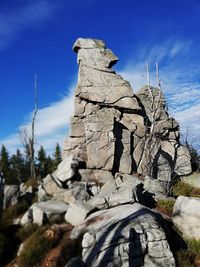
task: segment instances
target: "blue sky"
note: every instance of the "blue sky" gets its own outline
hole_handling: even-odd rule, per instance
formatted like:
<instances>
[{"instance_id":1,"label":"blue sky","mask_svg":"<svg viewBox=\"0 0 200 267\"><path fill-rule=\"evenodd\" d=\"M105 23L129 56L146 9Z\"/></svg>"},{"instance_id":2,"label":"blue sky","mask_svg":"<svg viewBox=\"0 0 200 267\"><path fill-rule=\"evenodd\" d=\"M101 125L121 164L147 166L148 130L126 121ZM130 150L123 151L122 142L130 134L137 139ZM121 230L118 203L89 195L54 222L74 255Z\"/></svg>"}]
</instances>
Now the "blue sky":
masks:
<instances>
[{"instance_id":1,"label":"blue sky","mask_svg":"<svg viewBox=\"0 0 200 267\"><path fill-rule=\"evenodd\" d=\"M138 90L145 82L145 62L148 61L150 67L152 84L154 84L154 77L155 61L159 62L161 79L163 80L162 87L168 103L170 113L180 122L183 134L188 129L190 138L194 145L199 149L200 131L200 8L200 0L115 0L83 0L69 1L37 0L33 1L23 0L0 0L0 96L1 102L0 145L4 144L12 154L20 144L18 128L29 124L34 106L34 73L38 74L38 87L39 109L36 125L37 146L42 145L51 153L57 141L62 145L68 130L69 118L73 111L73 90L76 86L77 72L76 56L72 50L72 45L78 37L87 37L103 39L120 59L115 69L131 82L134 91Z\"/></svg>"}]
</instances>

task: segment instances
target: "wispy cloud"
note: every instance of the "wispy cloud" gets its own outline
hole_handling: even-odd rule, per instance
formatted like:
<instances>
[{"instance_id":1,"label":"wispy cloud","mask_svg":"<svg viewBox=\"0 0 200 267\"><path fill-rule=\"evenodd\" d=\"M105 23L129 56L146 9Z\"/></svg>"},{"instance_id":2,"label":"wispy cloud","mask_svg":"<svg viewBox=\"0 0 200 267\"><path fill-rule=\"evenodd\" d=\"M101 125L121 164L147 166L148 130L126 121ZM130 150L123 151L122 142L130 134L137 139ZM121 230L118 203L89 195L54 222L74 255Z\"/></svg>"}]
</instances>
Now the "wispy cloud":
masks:
<instances>
[{"instance_id":1,"label":"wispy cloud","mask_svg":"<svg viewBox=\"0 0 200 267\"><path fill-rule=\"evenodd\" d=\"M197 49L196 44L194 44L190 41L172 39L170 40L156 45L140 47L141 53L138 51L137 56L134 60L130 60L124 68L120 71L121 75L130 81L135 92L146 83L145 72L145 66L146 60L149 64L150 68L151 84L156 86L155 75L155 62L158 61L160 66L160 77L162 80L162 88L166 97L170 113L179 121L182 133L185 133L188 128L189 130L191 140L195 146L199 149L200 131L200 84L199 75L200 69L199 62L197 62L195 52Z\"/></svg>"},{"instance_id":2,"label":"wispy cloud","mask_svg":"<svg viewBox=\"0 0 200 267\"><path fill-rule=\"evenodd\" d=\"M194 51L192 42L181 42L178 40L170 40L160 45L158 45L147 48L140 47L141 53L137 52L138 58L129 59L129 61L120 72L121 75L132 84L134 91L136 91L146 83L145 74L145 63L147 59L149 63L150 61L151 83L156 86L154 64L157 59L158 52L159 53L160 63L160 76L163 81L162 87L168 103L170 113L180 122L182 134L188 129L189 129L191 140L197 148L199 148L200 130L200 91L199 70L194 60L189 61L185 59L185 62L183 59L189 56L190 50ZM49 106L39 110L36 123L36 137L38 145L43 145L50 153L54 149L56 142L62 144L69 128L69 119L73 112L73 90L75 86L73 84L68 91L71 93L64 97L59 101L50 104ZM0 144L4 143L12 153L16 148L20 146L19 134L15 133L0 141ZM28 119L25 124L25 126L30 126L32 114L29 114Z\"/></svg>"},{"instance_id":3,"label":"wispy cloud","mask_svg":"<svg viewBox=\"0 0 200 267\"><path fill-rule=\"evenodd\" d=\"M4 49L12 44L13 41L20 37L21 32L27 28L34 27L40 25L51 18L55 13L58 7L59 6L54 2L56 1L39 0L34 1L27 1L26 4L15 7L12 8L12 3L9 10L1 10L0 13L0 50Z\"/></svg>"},{"instance_id":4,"label":"wispy cloud","mask_svg":"<svg viewBox=\"0 0 200 267\"><path fill-rule=\"evenodd\" d=\"M74 105L73 97L74 99L73 92L74 86L72 86L66 91L71 92L60 100L56 102L49 104L49 106L38 110L35 124L36 144L36 149L40 147L40 144L44 146L48 153L51 153L54 149L57 142L62 145L65 137L66 137L69 124L70 117L73 113ZM20 139L19 133L15 133L1 140L0 139L0 144L3 144L9 149L10 153L15 153L17 148L22 148L22 145ZM19 129L25 128L30 131L32 118L32 112L28 117L27 121L19 126Z\"/></svg>"}]
</instances>

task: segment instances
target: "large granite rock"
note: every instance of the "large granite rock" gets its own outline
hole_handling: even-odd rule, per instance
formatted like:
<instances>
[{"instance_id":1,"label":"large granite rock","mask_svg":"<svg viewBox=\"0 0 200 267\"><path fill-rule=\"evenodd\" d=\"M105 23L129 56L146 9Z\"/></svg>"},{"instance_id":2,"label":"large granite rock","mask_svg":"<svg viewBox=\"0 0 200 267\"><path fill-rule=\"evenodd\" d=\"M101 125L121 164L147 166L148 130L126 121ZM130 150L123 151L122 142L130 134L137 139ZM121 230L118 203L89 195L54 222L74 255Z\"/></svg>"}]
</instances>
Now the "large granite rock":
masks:
<instances>
[{"instance_id":1,"label":"large granite rock","mask_svg":"<svg viewBox=\"0 0 200 267\"><path fill-rule=\"evenodd\" d=\"M20 191L19 186L15 185L5 185L4 188L4 192L3 205L3 209L5 209L18 203L18 199L20 195Z\"/></svg>"},{"instance_id":2,"label":"large granite rock","mask_svg":"<svg viewBox=\"0 0 200 267\"><path fill-rule=\"evenodd\" d=\"M50 221L56 220L60 220L64 215L68 209L68 205L62 202L56 201L51 201L50 199L50 201L34 203L28 210L21 219L21 222L19 222L23 225L25 225L29 223L35 223L39 225L41 225Z\"/></svg>"},{"instance_id":3,"label":"large granite rock","mask_svg":"<svg viewBox=\"0 0 200 267\"><path fill-rule=\"evenodd\" d=\"M74 258L67 266L74 266L85 263L88 267L121 266L154 266L159 267L175 266L175 262L160 220L157 215L148 209L155 207L155 199L166 198L169 194L174 181L183 175L191 173L191 168L189 151L180 144L179 123L168 115L164 95L160 89L149 86L145 86L135 95L128 81L127 82L111 68L119 60L111 50L107 49L104 42L100 40L79 38L75 43L73 48L77 55L77 61L79 65L78 82L75 90L74 113L70 121L70 129L69 134L64 143L62 155L63 159L55 172L44 179L39 191L39 200L50 198L57 202L48 201L34 204L24 216L21 223L35 222L41 224L56 214L61 215L65 214L65 220L75 227L73 233L85 233L83 239L82 261Z\"/></svg>"},{"instance_id":4,"label":"large granite rock","mask_svg":"<svg viewBox=\"0 0 200 267\"><path fill-rule=\"evenodd\" d=\"M173 213L172 218L174 223L183 234L185 237L190 238L200 239L200 198L196 198L181 196L179 196L176 201L173 209Z\"/></svg>"},{"instance_id":5,"label":"large granite rock","mask_svg":"<svg viewBox=\"0 0 200 267\"><path fill-rule=\"evenodd\" d=\"M84 223L74 229L72 233L85 232L82 242L83 251L82 256L83 261L90 267L99 266L97 267L110 266L147 266L145 267L154 266L171 266L169 267L175 266L175 261L169 246L165 232L161 226L161 222L153 212L139 204L136 203L132 205L123 205L107 210L103 210L90 215Z\"/></svg>"},{"instance_id":6,"label":"large granite rock","mask_svg":"<svg viewBox=\"0 0 200 267\"><path fill-rule=\"evenodd\" d=\"M181 180L186 183L194 187L200 188L200 173L196 172L197 173L192 173L191 175L183 176Z\"/></svg>"},{"instance_id":7,"label":"large granite rock","mask_svg":"<svg viewBox=\"0 0 200 267\"><path fill-rule=\"evenodd\" d=\"M74 202L69 205L69 208L65 215L65 220L69 223L74 226L77 225L81 224L86 218L88 214L94 210L94 207L88 204L83 203L79 202Z\"/></svg>"},{"instance_id":8,"label":"large granite rock","mask_svg":"<svg viewBox=\"0 0 200 267\"><path fill-rule=\"evenodd\" d=\"M69 163L68 156L76 158L87 169L110 171L114 176L115 173L130 174L135 171L144 176L149 176L160 181L161 185L167 193L171 184L180 176L191 173L190 155L187 149L180 145L179 139L180 135L178 122L174 119L169 117L164 96L160 89L152 87L145 86L135 95L129 83L113 71L111 67L117 62L117 58L105 45L103 41L99 40L79 38L74 45L74 51L78 54L79 74L77 87L75 91L75 108L74 115L71 120L71 128L70 135L64 144L63 151L63 162ZM66 169L64 178L58 171L55 176L60 176L62 181L72 177L72 173ZM62 164L66 168L68 164Z\"/></svg>"}]
</instances>

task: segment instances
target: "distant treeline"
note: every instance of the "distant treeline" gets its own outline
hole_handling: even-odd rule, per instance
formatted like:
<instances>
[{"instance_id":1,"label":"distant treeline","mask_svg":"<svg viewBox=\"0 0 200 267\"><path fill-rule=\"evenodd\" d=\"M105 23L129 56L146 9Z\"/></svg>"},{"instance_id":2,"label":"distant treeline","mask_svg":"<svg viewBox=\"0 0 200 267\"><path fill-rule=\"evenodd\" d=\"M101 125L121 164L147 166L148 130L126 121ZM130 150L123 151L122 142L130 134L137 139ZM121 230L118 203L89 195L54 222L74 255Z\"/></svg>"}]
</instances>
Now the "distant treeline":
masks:
<instances>
[{"instance_id":1,"label":"distant treeline","mask_svg":"<svg viewBox=\"0 0 200 267\"><path fill-rule=\"evenodd\" d=\"M6 147L2 145L0 153L0 169L3 173L5 180L5 184L20 184L27 181L31 178L30 169L30 156L28 150L26 150L22 153L19 148L16 151L16 153L10 156L8 151ZM41 146L37 153L35 160L35 164L36 174L37 179L43 179L48 173L52 173L57 167L61 160L61 148L57 142L54 152L51 156L47 154L43 146Z\"/></svg>"}]
</instances>

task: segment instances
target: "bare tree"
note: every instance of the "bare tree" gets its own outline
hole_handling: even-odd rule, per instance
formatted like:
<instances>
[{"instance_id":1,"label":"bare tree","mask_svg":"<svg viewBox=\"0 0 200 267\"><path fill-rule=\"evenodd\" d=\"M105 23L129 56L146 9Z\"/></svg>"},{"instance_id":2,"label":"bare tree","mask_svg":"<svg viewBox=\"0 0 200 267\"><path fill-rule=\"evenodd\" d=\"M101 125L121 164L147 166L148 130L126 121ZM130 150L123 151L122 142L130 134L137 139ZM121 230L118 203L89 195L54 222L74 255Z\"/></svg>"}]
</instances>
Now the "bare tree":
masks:
<instances>
[{"instance_id":1,"label":"bare tree","mask_svg":"<svg viewBox=\"0 0 200 267\"><path fill-rule=\"evenodd\" d=\"M146 74L147 86L149 97L149 103L148 107L150 111L149 118L150 122L150 126L146 125L148 129L146 133L144 150L146 151L146 165L145 163L146 174L151 177L152 176L153 164L155 156L157 152L157 147L158 149L160 141L155 135L155 126L157 117L159 116L161 99L162 95L161 90L161 82L159 76L159 69L157 61L156 64L156 79L158 90L159 88L158 93L150 86L150 80L149 67L147 61L146 64Z\"/></svg>"},{"instance_id":2,"label":"bare tree","mask_svg":"<svg viewBox=\"0 0 200 267\"><path fill-rule=\"evenodd\" d=\"M34 85L34 111L33 113L31 125L31 129L30 130L28 126L23 127L19 130L20 138L22 144L25 150L30 162L30 170L31 178L36 179L35 159L35 123L38 110L38 87L37 74L35 74Z\"/></svg>"}]
</instances>

